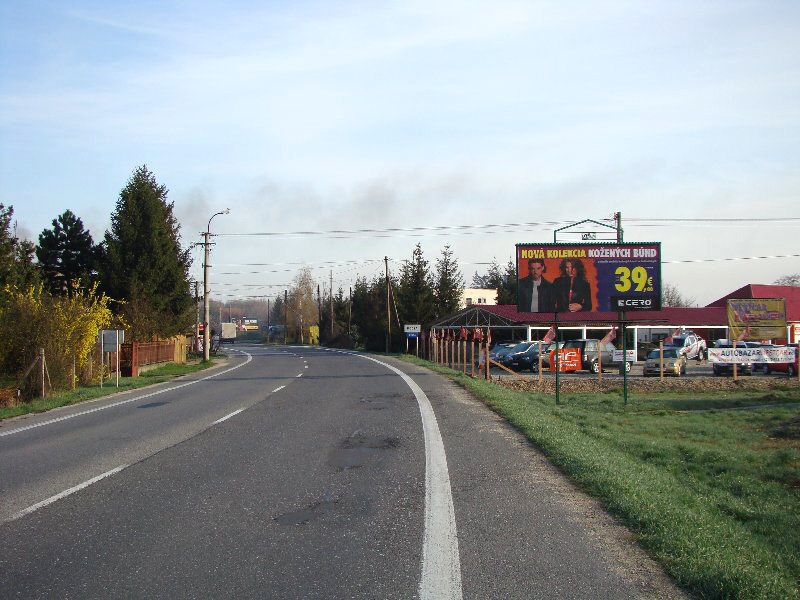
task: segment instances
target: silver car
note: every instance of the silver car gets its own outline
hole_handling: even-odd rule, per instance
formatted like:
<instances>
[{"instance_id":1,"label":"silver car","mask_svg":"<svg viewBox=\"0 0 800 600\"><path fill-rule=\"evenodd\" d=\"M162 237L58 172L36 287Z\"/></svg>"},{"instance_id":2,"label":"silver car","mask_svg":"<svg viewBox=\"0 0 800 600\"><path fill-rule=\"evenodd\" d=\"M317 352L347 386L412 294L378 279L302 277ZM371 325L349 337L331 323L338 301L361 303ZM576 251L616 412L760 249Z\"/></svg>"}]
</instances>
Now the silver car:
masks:
<instances>
[{"instance_id":1,"label":"silver car","mask_svg":"<svg viewBox=\"0 0 800 600\"><path fill-rule=\"evenodd\" d=\"M686 367L687 359L685 354L680 352L679 348L672 346L665 346L663 350L663 371L665 375L671 375L680 376L686 374ZM643 373L644 377L653 376L660 376L661 370L661 352L658 348L650 351L646 357Z\"/></svg>"}]
</instances>

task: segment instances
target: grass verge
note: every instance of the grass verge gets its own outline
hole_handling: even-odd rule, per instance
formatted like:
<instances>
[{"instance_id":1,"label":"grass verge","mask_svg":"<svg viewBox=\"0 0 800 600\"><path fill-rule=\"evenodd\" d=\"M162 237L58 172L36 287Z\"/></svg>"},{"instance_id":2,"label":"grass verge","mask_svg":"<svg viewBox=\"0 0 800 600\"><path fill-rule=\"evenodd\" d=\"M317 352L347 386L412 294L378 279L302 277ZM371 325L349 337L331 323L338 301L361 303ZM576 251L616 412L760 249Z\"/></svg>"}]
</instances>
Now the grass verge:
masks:
<instances>
[{"instance_id":1,"label":"grass verge","mask_svg":"<svg viewBox=\"0 0 800 600\"><path fill-rule=\"evenodd\" d=\"M620 391L562 395L562 403L556 407L553 395L530 393L509 389L413 358L411 361L442 373L464 387L506 419L546 453L549 459L586 491L600 500L607 510L634 532L643 546L683 588L699 598L798 598L800 575L800 392L796 387L775 391L743 390L722 395L709 393L634 394L624 407Z\"/></svg>"},{"instance_id":2,"label":"grass verge","mask_svg":"<svg viewBox=\"0 0 800 600\"><path fill-rule=\"evenodd\" d=\"M102 389L99 385L82 386L74 391L60 392L53 395L8 407L0 407L0 420L32 413L45 412L54 408L71 405L124 391L132 390L167 381L177 377L206 369L216 364L213 357L209 362L193 361L183 364L171 363L142 373L137 377L120 377L119 387L116 387L116 379L104 382Z\"/></svg>"}]
</instances>

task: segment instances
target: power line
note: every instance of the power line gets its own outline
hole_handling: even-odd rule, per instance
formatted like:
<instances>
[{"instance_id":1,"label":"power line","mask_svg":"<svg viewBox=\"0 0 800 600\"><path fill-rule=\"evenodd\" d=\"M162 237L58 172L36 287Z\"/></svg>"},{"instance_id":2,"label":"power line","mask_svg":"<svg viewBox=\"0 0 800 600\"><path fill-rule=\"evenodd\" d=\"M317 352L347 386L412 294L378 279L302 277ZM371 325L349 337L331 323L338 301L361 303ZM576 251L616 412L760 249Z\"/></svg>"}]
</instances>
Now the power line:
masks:
<instances>
[{"instance_id":1,"label":"power line","mask_svg":"<svg viewBox=\"0 0 800 600\"><path fill-rule=\"evenodd\" d=\"M372 228L345 230L309 230L305 231L216 233L211 235L218 237L320 237L341 238L364 237L413 237L421 235L478 234L488 234L514 232L521 228L536 228L566 225L573 223L572 221L540 221L496 224L427 226L402 228ZM774 224L784 226L800 225L800 217L766 217L759 218L625 218L625 225L634 224L638 227L667 227L672 224L685 225L733 225ZM612 219L601 219L607 221L612 221Z\"/></svg>"}]
</instances>

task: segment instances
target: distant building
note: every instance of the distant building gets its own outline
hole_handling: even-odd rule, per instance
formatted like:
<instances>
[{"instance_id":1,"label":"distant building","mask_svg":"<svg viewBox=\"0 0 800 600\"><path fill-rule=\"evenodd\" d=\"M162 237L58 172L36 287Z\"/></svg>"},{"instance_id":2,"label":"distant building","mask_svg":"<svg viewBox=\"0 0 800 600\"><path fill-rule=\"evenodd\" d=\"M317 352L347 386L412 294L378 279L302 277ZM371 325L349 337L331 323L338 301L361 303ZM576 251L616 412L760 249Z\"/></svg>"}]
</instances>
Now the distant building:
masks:
<instances>
[{"instance_id":1,"label":"distant building","mask_svg":"<svg viewBox=\"0 0 800 600\"><path fill-rule=\"evenodd\" d=\"M497 289L465 288L462 293L460 308L466 308L475 305L496 305L496 303L498 293Z\"/></svg>"}]
</instances>

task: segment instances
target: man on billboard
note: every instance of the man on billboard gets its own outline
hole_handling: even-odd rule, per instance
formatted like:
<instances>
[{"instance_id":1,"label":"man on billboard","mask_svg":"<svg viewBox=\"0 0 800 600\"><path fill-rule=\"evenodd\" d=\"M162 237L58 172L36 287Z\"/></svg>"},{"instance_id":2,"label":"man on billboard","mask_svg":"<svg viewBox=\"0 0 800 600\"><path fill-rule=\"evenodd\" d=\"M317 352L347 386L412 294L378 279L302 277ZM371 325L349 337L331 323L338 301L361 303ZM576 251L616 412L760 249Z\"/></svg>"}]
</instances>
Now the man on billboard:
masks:
<instances>
[{"instance_id":1,"label":"man on billboard","mask_svg":"<svg viewBox=\"0 0 800 600\"><path fill-rule=\"evenodd\" d=\"M556 310L560 312L583 312L592 310L592 298L590 285L586 278L585 267L580 259L563 259L560 264L561 276L556 279L554 283L556 295Z\"/></svg>"},{"instance_id":2,"label":"man on billboard","mask_svg":"<svg viewBox=\"0 0 800 600\"><path fill-rule=\"evenodd\" d=\"M553 312L555 304L554 299L554 285L542 276L546 271L546 267L543 259L537 258L528 260L528 276L519 281L519 310L523 311L538 312Z\"/></svg>"}]
</instances>

